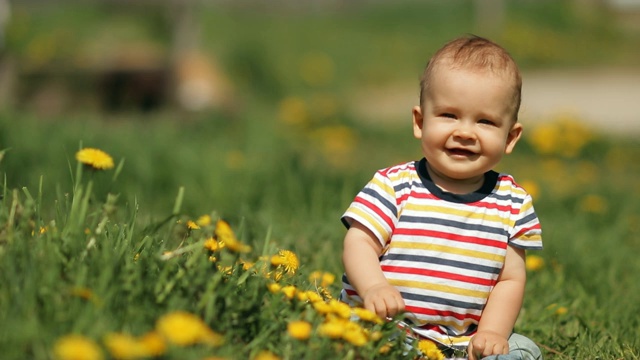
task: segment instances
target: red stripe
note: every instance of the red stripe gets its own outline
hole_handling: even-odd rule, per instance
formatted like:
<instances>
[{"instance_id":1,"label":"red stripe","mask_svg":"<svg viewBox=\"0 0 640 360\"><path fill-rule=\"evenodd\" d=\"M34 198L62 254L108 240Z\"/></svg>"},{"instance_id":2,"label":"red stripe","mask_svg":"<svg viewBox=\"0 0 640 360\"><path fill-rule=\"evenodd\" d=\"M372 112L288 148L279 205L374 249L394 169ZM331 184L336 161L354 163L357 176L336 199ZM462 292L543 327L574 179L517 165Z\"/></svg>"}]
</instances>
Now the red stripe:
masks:
<instances>
[{"instance_id":1,"label":"red stripe","mask_svg":"<svg viewBox=\"0 0 640 360\"><path fill-rule=\"evenodd\" d=\"M346 289L345 287L344 291L345 291L347 295L352 296L359 296L357 292L356 291L351 289Z\"/></svg>"},{"instance_id":2,"label":"red stripe","mask_svg":"<svg viewBox=\"0 0 640 360\"><path fill-rule=\"evenodd\" d=\"M496 209L501 212L507 212L515 215L519 213L519 209L514 208L513 206L507 205L500 205L496 203L492 203L479 201L477 202L471 203L468 205L472 206L475 206L480 208L489 209Z\"/></svg>"},{"instance_id":3,"label":"red stripe","mask_svg":"<svg viewBox=\"0 0 640 360\"><path fill-rule=\"evenodd\" d=\"M393 223L390 217L385 214L380 208L371 202L367 200L362 197L359 196L354 199L354 203L359 203L363 205L368 209L371 210L377 215L393 230Z\"/></svg>"},{"instance_id":4,"label":"red stripe","mask_svg":"<svg viewBox=\"0 0 640 360\"><path fill-rule=\"evenodd\" d=\"M441 271L437 271L426 269L397 266L382 265L381 267L383 271L397 273L421 275L450 280L452 280L484 286L492 286L496 283L494 280L468 276Z\"/></svg>"},{"instance_id":5,"label":"red stripe","mask_svg":"<svg viewBox=\"0 0 640 360\"><path fill-rule=\"evenodd\" d=\"M479 322L481 316L470 314L462 314L451 311L442 311L431 309L419 307L411 306L405 306L405 311L412 312L410 313L425 315L430 316L447 317L451 317L459 320L472 319Z\"/></svg>"},{"instance_id":6,"label":"red stripe","mask_svg":"<svg viewBox=\"0 0 640 360\"><path fill-rule=\"evenodd\" d=\"M461 242L493 247L503 249L507 246L506 242L470 236L466 236L453 233L438 231L423 229L417 229L397 228L395 234L414 236L419 236L428 237L451 240Z\"/></svg>"},{"instance_id":7,"label":"red stripe","mask_svg":"<svg viewBox=\"0 0 640 360\"><path fill-rule=\"evenodd\" d=\"M540 230L541 228L541 226L539 222L534 225L533 226L521 229L520 231L513 236L513 238L517 238L521 236L523 234L528 232L532 230Z\"/></svg>"}]
</instances>

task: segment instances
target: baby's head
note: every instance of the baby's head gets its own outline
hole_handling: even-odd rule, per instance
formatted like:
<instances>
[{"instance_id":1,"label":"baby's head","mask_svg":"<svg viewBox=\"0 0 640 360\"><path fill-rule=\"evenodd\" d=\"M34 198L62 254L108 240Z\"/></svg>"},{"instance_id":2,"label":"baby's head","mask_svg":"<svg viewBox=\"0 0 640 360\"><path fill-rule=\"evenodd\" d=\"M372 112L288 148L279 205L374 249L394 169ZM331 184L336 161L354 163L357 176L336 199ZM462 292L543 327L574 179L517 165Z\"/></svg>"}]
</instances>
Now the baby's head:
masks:
<instances>
[{"instance_id":1,"label":"baby's head","mask_svg":"<svg viewBox=\"0 0 640 360\"><path fill-rule=\"evenodd\" d=\"M423 109L426 95L430 89L430 81L433 73L439 71L444 67L452 69L462 69L476 72L485 72L493 75L497 75L512 83L513 91L512 103L513 121L517 121L521 100L522 79L516 63L506 50L494 42L478 36L471 36L458 38L449 42L437 51L428 62L420 81L420 104Z\"/></svg>"}]
</instances>

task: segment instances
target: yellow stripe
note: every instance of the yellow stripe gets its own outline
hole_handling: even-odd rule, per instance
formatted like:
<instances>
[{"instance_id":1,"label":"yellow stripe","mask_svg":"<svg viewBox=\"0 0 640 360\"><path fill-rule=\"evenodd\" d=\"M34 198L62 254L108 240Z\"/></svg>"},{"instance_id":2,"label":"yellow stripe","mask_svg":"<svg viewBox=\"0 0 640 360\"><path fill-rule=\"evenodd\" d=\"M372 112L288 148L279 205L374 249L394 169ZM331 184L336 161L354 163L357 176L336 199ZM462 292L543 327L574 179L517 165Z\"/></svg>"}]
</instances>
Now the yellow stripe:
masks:
<instances>
[{"instance_id":1,"label":"yellow stripe","mask_svg":"<svg viewBox=\"0 0 640 360\"><path fill-rule=\"evenodd\" d=\"M537 242L541 241L541 234L535 233L533 234L524 234L513 240L520 240L530 242Z\"/></svg>"},{"instance_id":2,"label":"yellow stripe","mask_svg":"<svg viewBox=\"0 0 640 360\"><path fill-rule=\"evenodd\" d=\"M385 182L380 181L380 179L376 177L377 178L372 179L371 183L375 184L391 197L395 197L395 192L394 188L387 183Z\"/></svg>"},{"instance_id":3,"label":"yellow stripe","mask_svg":"<svg viewBox=\"0 0 640 360\"><path fill-rule=\"evenodd\" d=\"M525 213L531 209L533 205L533 203L531 202L527 202L523 204L520 210L520 213Z\"/></svg>"},{"instance_id":4,"label":"yellow stripe","mask_svg":"<svg viewBox=\"0 0 640 360\"><path fill-rule=\"evenodd\" d=\"M446 285L442 285L427 283L420 281L399 280L395 279L388 279L389 283L395 286L407 287L410 288L425 289L433 291L437 291L445 293L458 295L477 298L480 299L485 299L488 297L489 291L479 291L460 288Z\"/></svg>"},{"instance_id":5,"label":"yellow stripe","mask_svg":"<svg viewBox=\"0 0 640 360\"><path fill-rule=\"evenodd\" d=\"M466 256L468 257L484 259L493 261L504 262L504 256L492 253L488 253L474 250L463 249L449 246L432 244L418 243L409 242L394 240L391 244L391 248L414 249L436 251L451 254Z\"/></svg>"},{"instance_id":6,"label":"yellow stripe","mask_svg":"<svg viewBox=\"0 0 640 360\"><path fill-rule=\"evenodd\" d=\"M472 210L460 210L447 208L439 206L422 205L410 204L410 203L405 206L406 210L434 212L457 216L466 218L477 219L481 219L489 221L501 223L506 225L510 224L510 219L501 217L497 215L491 215L480 213L476 211ZM478 208L473 208L476 210Z\"/></svg>"},{"instance_id":7,"label":"yellow stripe","mask_svg":"<svg viewBox=\"0 0 640 360\"><path fill-rule=\"evenodd\" d=\"M501 182L499 187L498 188L498 192L503 191L511 193L514 193L523 197L527 195L526 191L524 189L520 188L519 188L508 182Z\"/></svg>"},{"instance_id":8,"label":"yellow stripe","mask_svg":"<svg viewBox=\"0 0 640 360\"><path fill-rule=\"evenodd\" d=\"M421 324L424 325L430 324L443 326L454 329L460 332L466 331L470 326L477 323L471 319L465 319L462 324L455 321L431 321L428 319L417 319L415 314L411 316L412 321L418 324L417 330L421 330L420 328ZM439 334L433 337L442 336L437 339L447 343L451 343L446 340L452 341L453 344L463 342L467 339L467 342L470 337L466 336L454 337L448 338L447 335Z\"/></svg>"},{"instance_id":9,"label":"yellow stripe","mask_svg":"<svg viewBox=\"0 0 640 360\"><path fill-rule=\"evenodd\" d=\"M350 207L348 211L363 218L367 224L368 224L374 227L378 234L383 237L383 240L387 241L388 235L387 231L383 228L383 227L379 225L378 221L373 220L370 214L357 207Z\"/></svg>"},{"instance_id":10,"label":"yellow stripe","mask_svg":"<svg viewBox=\"0 0 640 360\"><path fill-rule=\"evenodd\" d=\"M455 345L462 344L466 344L470 341L471 337L467 336L455 337L439 334L433 336L436 340L446 345L452 346ZM466 328L462 329L459 330L466 330Z\"/></svg>"}]
</instances>

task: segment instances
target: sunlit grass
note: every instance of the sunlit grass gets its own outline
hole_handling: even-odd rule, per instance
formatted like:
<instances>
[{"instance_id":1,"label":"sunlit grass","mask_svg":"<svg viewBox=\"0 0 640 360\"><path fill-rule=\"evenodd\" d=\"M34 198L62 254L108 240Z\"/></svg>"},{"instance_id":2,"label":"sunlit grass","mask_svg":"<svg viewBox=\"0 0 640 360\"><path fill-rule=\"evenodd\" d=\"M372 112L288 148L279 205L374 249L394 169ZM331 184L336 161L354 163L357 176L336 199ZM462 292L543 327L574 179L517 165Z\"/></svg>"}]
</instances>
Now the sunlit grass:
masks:
<instances>
[{"instance_id":1,"label":"sunlit grass","mask_svg":"<svg viewBox=\"0 0 640 360\"><path fill-rule=\"evenodd\" d=\"M264 130L233 143L225 136L235 125L208 126L204 124L174 125L163 121L143 127L150 140L139 147L130 132L143 131L141 126L128 123L114 125L90 121L85 132L77 127L55 133L59 143L69 143L68 151L48 151L43 140L39 146L14 140L33 126L27 121L7 127L6 117L2 124L6 148L0 167L5 175L0 222L1 329L0 346L7 358L50 358L59 339L74 334L93 341L106 358L118 346L137 344L155 329L158 319L176 309L192 313L225 339L224 344L177 346L166 343L165 357L198 359L213 355L228 359L266 354L286 358L308 357L309 345L315 342L329 356L341 358L388 348L381 341L369 339L364 347L321 336L336 331L337 324L326 325L311 299L334 299L339 289L341 243L344 231L338 219L345 207L374 171L395 159L415 159L414 145L403 131L344 124L358 137L354 146L342 155L350 168L323 158L323 143L307 142L303 148L295 142L314 130L288 125L257 125ZM527 296L516 330L536 340L550 358L639 358L635 316L640 288L634 276L639 270L635 255L640 248L638 167L634 165L640 150L637 142L590 133L579 149L537 150L535 136L525 138L501 166L533 193L536 209L542 221L545 250L529 253ZM112 156L119 169L91 170L74 160L80 138L84 146L96 146ZM247 166L231 167L223 159L233 145L246 156ZM26 156L39 156L41 166L23 166ZM239 243L219 243L230 230ZM44 139L49 129L30 132L32 139ZM379 157L369 151L377 144L386 144ZM249 146L253 136L270 136ZM359 334L346 336L360 345ZM562 120L545 126L565 126Z\"/></svg>"}]
</instances>

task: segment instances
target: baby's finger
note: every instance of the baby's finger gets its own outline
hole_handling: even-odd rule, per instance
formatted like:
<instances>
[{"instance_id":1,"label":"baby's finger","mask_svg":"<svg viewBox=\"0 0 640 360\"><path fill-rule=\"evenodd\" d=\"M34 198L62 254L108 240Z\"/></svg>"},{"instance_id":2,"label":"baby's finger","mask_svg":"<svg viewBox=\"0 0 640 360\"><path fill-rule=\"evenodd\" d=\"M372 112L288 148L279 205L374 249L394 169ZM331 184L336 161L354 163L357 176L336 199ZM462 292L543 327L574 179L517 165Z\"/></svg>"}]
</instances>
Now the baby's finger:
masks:
<instances>
[{"instance_id":1,"label":"baby's finger","mask_svg":"<svg viewBox=\"0 0 640 360\"><path fill-rule=\"evenodd\" d=\"M377 299L374 301L372 301L372 307L370 310L374 312L377 316L381 318L385 318L387 315L388 311L387 306L384 300L385 299Z\"/></svg>"},{"instance_id":2,"label":"baby's finger","mask_svg":"<svg viewBox=\"0 0 640 360\"><path fill-rule=\"evenodd\" d=\"M486 353L486 340L484 339L479 339L474 337L469 345L469 350L470 360L473 356L473 359L481 359Z\"/></svg>"}]
</instances>

